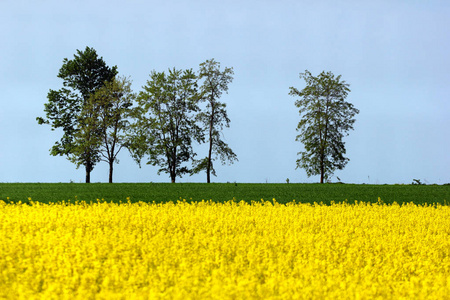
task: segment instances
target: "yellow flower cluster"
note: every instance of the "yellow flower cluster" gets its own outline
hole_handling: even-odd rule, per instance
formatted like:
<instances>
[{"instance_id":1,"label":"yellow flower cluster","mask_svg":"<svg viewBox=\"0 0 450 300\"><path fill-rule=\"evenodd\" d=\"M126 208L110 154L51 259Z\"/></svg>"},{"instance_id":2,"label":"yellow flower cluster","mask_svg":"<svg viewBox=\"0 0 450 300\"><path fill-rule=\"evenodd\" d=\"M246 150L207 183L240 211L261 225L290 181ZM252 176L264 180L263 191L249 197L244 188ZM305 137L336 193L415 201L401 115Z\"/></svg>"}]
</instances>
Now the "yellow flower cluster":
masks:
<instances>
[{"instance_id":1,"label":"yellow flower cluster","mask_svg":"<svg viewBox=\"0 0 450 300\"><path fill-rule=\"evenodd\" d=\"M183 201L162 204L132 203L118 204L102 202L90 203L79 201L75 203L42 204L38 203L14 204L0 201L0 298L11 299L320 299L324 298L345 299L364 299L377 298L390 299L409 298L448 299L450 292L450 207L438 205L419 206L412 204L396 205L357 203L351 204L341 203L328 206L290 203L286 205L265 201L249 203L232 201L220 205L209 201L190 203Z\"/></svg>"}]
</instances>

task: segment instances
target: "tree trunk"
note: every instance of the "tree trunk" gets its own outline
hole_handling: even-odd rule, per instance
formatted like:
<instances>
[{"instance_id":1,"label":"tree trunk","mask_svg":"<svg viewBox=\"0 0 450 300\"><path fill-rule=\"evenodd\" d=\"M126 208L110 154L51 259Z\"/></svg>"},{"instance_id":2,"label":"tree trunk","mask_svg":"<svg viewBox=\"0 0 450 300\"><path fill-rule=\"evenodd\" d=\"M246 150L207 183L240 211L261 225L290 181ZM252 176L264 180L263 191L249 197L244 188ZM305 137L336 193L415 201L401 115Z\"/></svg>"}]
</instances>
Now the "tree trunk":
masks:
<instances>
[{"instance_id":1,"label":"tree trunk","mask_svg":"<svg viewBox=\"0 0 450 300\"><path fill-rule=\"evenodd\" d=\"M90 183L90 176L91 168L89 162L86 166L86 176L85 181L86 183Z\"/></svg>"},{"instance_id":2,"label":"tree trunk","mask_svg":"<svg viewBox=\"0 0 450 300\"><path fill-rule=\"evenodd\" d=\"M209 145L208 160L206 172L207 172L207 183L210 183L211 162L212 156L212 150L213 142L212 135L214 120L214 107L215 106L211 105L212 109L210 121L209 134Z\"/></svg>"},{"instance_id":3,"label":"tree trunk","mask_svg":"<svg viewBox=\"0 0 450 300\"><path fill-rule=\"evenodd\" d=\"M322 149L322 151L320 159L320 183L324 183L324 158L325 160L324 153L325 149Z\"/></svg>"},{"instance_id":4,"label":"tree trunk","mask_svg":"<svg viewBox=\"0 0 450 300\"><path fill-rule=\"evenodd\" d=\"M171 183L175 183L176 179L176 172L175 161L173 158L173 165L169 167L170 171Z\"/></svg>"},{"instance_id":5,"label":"tree trunk","mask_svg":"<svg viewBox=\"0 0 450 300\"><path fill-rule=\"evenodd\" d=\"M175 151L172 152L172 165L169 165L171 179L171 183L175 183L176 179L176 148Z\"/></svg>"},{"instance_id":6,"label":"tree trunk","mask_svg":"<svg viewBox=\"0 0 450 300\"><path fill-rule=\"evenodd\" d=\"M114 161L110 161L109 164L109 183L113 183L113 169Z\"/></svg>"},{"instance_id":7,"label":"tree trunk","mask_svg":"<svg viewBox=\"0 0 450 300\"><path fill-rule=\"evenodd\" d=\"M324 164L325 158L326 149L328 146L328 136L327 138L328 132L328 128L329 120L328 113L329 103L329 99L327 95L327 102L325 114L325 125L323 137L323 142L321 158L321 183L324 183L324 178L325 168Z\"/></svg>"},{"instance_id":8,"label":"tree trunk","mask_svg":"<svg viewBox=\"0 0 450 300\"><path fill-rule=\"evenodd\" d=\"M206 171L207 173L207 183L210 183L210 172L209 163L208 161L208 166Z\"/></svg>"},{"instance_id":9,"label":"tree trunk","mask_svg":"<svg viewBox=\"0 0 450 300\"><path fill-rule=\"evenodd\" d=\"M210 141L208 157L207 170L206 168L207 176L207 183L210 183L210 174L211 170L212 148L212 139L211 128L210 131Z\"/></svg>"}]
</instances>

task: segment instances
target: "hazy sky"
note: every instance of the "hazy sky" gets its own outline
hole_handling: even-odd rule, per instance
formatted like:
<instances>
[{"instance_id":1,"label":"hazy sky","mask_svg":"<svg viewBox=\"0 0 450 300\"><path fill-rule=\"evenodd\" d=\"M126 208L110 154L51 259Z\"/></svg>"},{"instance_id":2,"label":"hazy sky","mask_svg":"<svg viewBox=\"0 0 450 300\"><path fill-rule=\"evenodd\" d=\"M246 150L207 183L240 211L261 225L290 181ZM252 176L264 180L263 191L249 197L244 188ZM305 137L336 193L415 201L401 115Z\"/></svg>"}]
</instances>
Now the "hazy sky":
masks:
<instances>
[{"instance_id":1,"label":"hazy sky","mask_svg":"<svg viewBox=\"0 0 450 300\"><path fill-rule=\"evenodd\" d=\"M442 184L450 181L450 1L443 0L331 1L310 0L276 1L205 1L124 1L0 0L0 182L83 182L85 173L63 157L49 156L49 149L61 136L61 131L51 131L49 126L36 124L35 117L44 115L43 109L49 89L60 89L63 81L56 77L65 57L71 59L78 49L83 50L88 46L95 48L109 66L117 65L119 74L132 77L134 91L139 92L153 70L164 71L171 67L199 69L197 65L212 57L224 67L234 67L235 76L228 93L221 98L227 105L232 127L224 131L225 140L238 156L239 162L223 167L216 161L217 176L211 179L215 182L286 182L318 182L319 176L308 178L303 170L295 169L297 153L302 150L302 144L295 141L296 127L300 118L294 103L296 99L288 95L290 86L305 87L298 74L307 70L316 75L325 69L343 77L352 90L347 100L360 110L354 129L345 140L349 162L345 169L334 173L345 183L411 183L414 178L425 182ZM120 155L120 164L115 167L114 182L169 182L168 174L156 175L157 168L145 165L140 170L125 149ZM108 182L108 164L101 162L91 174L91 182ZM182 182L205 182L205 173L176 180ZM206 152L206 144L195 148L202 157Z\"/></svg>"}]
</instances>

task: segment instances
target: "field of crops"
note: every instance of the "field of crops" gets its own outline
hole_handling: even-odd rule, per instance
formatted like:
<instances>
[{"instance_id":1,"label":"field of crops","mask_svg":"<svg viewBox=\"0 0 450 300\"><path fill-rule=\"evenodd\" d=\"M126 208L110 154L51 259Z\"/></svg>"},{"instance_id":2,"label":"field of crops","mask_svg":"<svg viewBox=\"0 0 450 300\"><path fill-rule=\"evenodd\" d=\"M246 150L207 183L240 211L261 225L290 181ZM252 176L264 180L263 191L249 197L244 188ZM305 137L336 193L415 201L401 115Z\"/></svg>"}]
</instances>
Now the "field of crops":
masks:
<instances>
[{"instance_id":1,"label":"field of crops","mask_svg":"<svg viewBox=\"0 0 450 300\"><path fill-rule=\"evenodd\" d=\"M406 298L444 299L450 295L450 205L385 204L380 201L376 203L342 203L329 205L288 203L280 204L275 201L238 202L232 201L220 203L211 201L150 203L126 201L122 204L99 201L89 203L73 200L69 203L47 204L27 200L26 204L0 201L0 298L13 299L268 299L321 299L326 297L335 299Z\"/></svg>"},{"instance_id":2,"label":"field of crops","mask_svg":"<svg viewBox=\"0 0 450 300\"><path fill-rule=\"evenodd\" d=\"M376 203L379 196L386 203L396 202L400 204L412 202L416 204L430 204L437 203L446 204L450 199L450 185L366 185L342 184L274 184L223 183L206 184L202 183L123 183L107 184L101 183L89 184L67 183L0 183L0 198L15 202L21 201L25 203L30 196L34 201L45 202L56 202L64 200L84 200L88 202L98 199L104 199L109 202L126 202L128 197L134 202L140 201L162 203L169 201L176 201L181 198L190 201L212 200L221 203L234 199L238 201L243 200L247 202L276 199L280 203L286 203L295 200L302 203L321 203L328 204L332 202L359 201Z\"/></svg>"}]
</instances>

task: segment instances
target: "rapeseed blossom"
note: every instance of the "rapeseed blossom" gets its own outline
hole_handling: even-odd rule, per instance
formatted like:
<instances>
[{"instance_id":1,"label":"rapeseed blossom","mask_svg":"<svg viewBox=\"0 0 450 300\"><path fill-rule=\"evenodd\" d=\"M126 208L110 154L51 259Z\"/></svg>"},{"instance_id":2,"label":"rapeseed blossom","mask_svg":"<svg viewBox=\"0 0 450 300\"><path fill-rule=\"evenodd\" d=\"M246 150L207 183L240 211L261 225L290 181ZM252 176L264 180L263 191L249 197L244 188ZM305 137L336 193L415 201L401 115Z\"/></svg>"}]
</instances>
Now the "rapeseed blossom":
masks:
<instances>
[{"instance_id":1,"label":"rapeseed blossom","mask_svg":"<svg viewBox=\"0 0 450 300\"><path fill-rule=\"evenodd\" d=\"M222 204L206 201L189 203L185 201L161 204L131 203L128 198L128 203L116 204L103 201L88 203L81 201L46 204L35 202L15 204L0 201L0 298L11 299L311 299L332 298L336 299L407 298L447 299L450 294L450 207L439 205L392 204L340 203L330 205L289 203L283 206L274 200L249 203L232 201Z\"/></svg>"}]
</instances>

